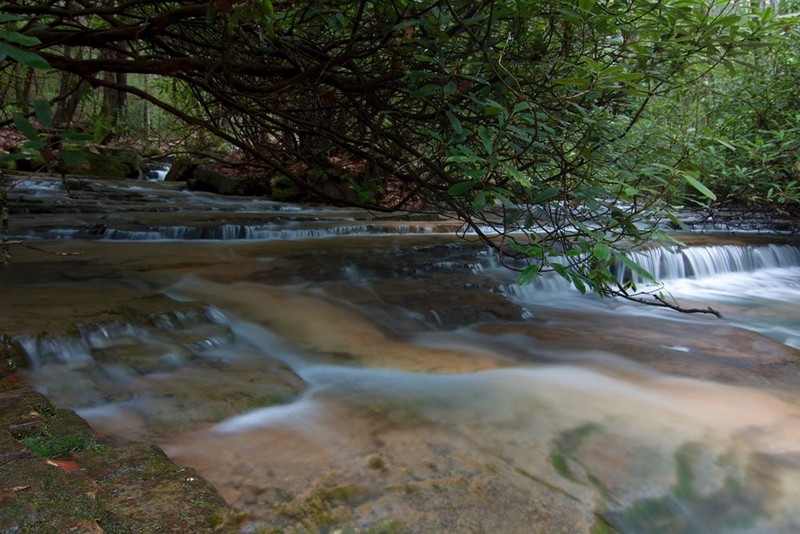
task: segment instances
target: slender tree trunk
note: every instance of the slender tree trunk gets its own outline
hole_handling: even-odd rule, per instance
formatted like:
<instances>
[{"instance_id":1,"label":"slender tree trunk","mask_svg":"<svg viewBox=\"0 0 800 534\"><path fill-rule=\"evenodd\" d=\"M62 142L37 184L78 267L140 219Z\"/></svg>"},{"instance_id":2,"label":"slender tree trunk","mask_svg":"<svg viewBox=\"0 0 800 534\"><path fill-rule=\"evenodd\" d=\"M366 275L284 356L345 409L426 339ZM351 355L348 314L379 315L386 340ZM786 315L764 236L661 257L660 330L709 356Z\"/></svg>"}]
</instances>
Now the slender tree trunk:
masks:
<instances>
[{"instance_id":1,"label":"slender tree trunk","mask_svg":"<svg viewBox=\"0 0 800 534\"><path fill-rule=\"evenodd\" d=\"M119 127L122 123L125 117L127 110L127 93L110 88L104 88L103 93L104 97L103 101L102 116L107 120L108 130L101 142L106 144L119 137ZM105 73L104 78L108 81L120 85L127 85L127 73ZM118 53L111 51L107 51L103 54L110 58L118 57Z\"/></svg>"},{"instance_id":2,"label":"slender tree trunk","mask_svg":"<svg viewBox=\"0 0 800 534\"><path fill-rule=\"evenodd\" d=\"M0 224L2 236L2 243L0 246L0 265L4 265L9 263L11 259L10 248L9 243L10 239L9 220L9 213L7 195L7 190L3 187L0 191ZM2 173L0 173L0 184L2 183L3 179Z\"/></svg>"},{"instance_id":3,"label":"slender tree trunk","mask_svg":"<svg viewBox=\"0 0 800 534\"><path fill-rule=\"evenodd\" d=\"M79 105L84 96L84 89L88 84L76 76L66 72L61 72L59 83L59 97L54 116L54 123L59 127L68 128L75 118L76 113ZM64 53L70 57L81 58L83 53L78 48L74 55L72 53L73 49L65 49Z\"/></svg>"}]
</instances>

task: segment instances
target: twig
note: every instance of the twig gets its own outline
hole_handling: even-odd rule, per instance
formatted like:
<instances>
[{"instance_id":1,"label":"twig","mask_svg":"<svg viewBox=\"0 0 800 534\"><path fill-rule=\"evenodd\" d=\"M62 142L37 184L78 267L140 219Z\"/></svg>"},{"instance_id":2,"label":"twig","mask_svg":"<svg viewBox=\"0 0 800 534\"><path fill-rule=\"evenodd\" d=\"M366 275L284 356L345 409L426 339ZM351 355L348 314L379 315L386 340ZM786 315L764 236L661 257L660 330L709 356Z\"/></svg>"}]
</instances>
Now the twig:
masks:
<instances>
[{"instance_id":1,"label":"twig","mask_svg":"<svg viewBox=\"0 0 800 534\"><path fill-rule=\"evenodd\" d=\"M661 307L665 307L681 313L691 314L696 313L712 314L713 315L720 319L724 319L723 315L717 310L709 306L706 308L685 308L679 305L671 303L662 297L657 295L650 295L654 300L648 300L623 293L618 295L630 301L646 305Z\"/></svg>"},{"instance_id":2,"label":"twig","mask_svg":"<svg viewBox=\"0 0 800 534\"><path fill-rule=\"evenodd\" d=\"M20 240L13 240L5 242L8 245L19 245L32 250L56 256L77 256L82 255L85 253L80 251L68 252L57 252L51 251L34 246Z\"/></svg>"}]
</instances>

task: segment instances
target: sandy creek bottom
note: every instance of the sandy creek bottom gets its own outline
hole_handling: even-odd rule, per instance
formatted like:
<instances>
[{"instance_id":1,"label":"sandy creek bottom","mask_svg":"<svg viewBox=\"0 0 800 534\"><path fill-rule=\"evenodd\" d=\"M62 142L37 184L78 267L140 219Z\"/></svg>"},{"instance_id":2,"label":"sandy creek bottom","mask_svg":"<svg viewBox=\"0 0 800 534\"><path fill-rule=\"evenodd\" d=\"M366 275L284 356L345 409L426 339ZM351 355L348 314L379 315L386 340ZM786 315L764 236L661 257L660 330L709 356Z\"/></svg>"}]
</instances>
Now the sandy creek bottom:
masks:
<instances>
[{"instance_id":1,"label":"sandy creek bottom","mask_svg":"<svg viewBox=\"0 0 800 534\"><path fill-rule=\"evenodd\" d=\"M82 342L26 340L36 360L27 377L57 403L77 409L101 434L158 443L176 463L197 467L242 514L242 532L345 530L431 532L788 532L800 531L800 406L797 393L798 350L741 326L741 317L765 315L764 307L718 299L730 320L641 313L556 294L523 308L487 286L498 285L498 275L479 270L390 276L391 254L375 260L374 243L321 240L280 244L146 243L73 242L52 244L55 249L81 249L83 256L56 259L22 251L6 272L1 297L15 309L9 328L48 330L59 324L83 324L135 302L172 299L181 311L140 322L115 319L100 329L84 329ZM494 311L495 319L431 321L463 306ZM441 243L416 237L413 244L394 237L393 247L417 247L416 254ZM778 273L798 289L799 272ZM778 303L781 316L793 306Z\"/></svg>"}]
</instances>

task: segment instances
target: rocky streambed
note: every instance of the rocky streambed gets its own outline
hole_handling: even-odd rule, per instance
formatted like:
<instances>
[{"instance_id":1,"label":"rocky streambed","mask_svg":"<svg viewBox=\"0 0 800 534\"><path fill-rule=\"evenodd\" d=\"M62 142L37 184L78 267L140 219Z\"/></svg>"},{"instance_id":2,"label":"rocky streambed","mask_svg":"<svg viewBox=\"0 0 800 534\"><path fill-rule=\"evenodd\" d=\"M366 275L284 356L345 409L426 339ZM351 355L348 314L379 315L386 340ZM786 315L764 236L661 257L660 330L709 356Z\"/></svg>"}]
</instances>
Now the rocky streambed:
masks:
<instances>
[{"instance_id":1,"label":"rocky streambed","mask_svg":"<svg viewBox=\"0 0 800 534\"><path fill-rule=\"evenodd\" d=\"M12 263L2 268L0 317L7 361L3 389L3 525L12 531L203 532L225 531L504 532L791 532L800 526L797 490L800 401L797 392L800 321L795 303L800 279L792 242L741 236L702 236L682 253L655 257L664 273L676 273L669 288L686 301L717 306L726 318L688 317L582 296L552 280L521 288L484 248L455 237L455 222L378 218L367 212L188 193L180 185L83 179L70 193L45 180L32 180L11 195L13 237L29 246L15 246Z\"/></svg>"}]
</instances>

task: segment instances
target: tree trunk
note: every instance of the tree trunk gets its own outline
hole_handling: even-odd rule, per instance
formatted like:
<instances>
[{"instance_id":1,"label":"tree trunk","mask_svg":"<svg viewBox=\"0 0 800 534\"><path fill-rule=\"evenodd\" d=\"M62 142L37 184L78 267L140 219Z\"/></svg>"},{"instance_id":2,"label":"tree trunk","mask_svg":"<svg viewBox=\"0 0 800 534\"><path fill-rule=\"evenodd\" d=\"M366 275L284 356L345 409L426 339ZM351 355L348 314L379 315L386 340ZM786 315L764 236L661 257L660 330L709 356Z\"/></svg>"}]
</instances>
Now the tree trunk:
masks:
<instances>
[{"instance_id":1,"label":"tree trunk","mask_svg":"<svg viewBox=\"0 0 800 534\"><path fill-rule=\"evenodd\" d=\"M0 246L0 265L4 265L9 263L11 259L9 241L10 241L9 220L9 213L7 201L7 190L3 188L4 189L0 189L0 232L2 235L2 243ZM2 181L2 175L0 175L0 181Z\"/></svg>"},{"instance_id":2,"label":"tree trunk","mask_svg":"<svg viewBox=\"0 0 800 534\"><path fill-rule=\"evenodd\" d=\"M106 121L107 127L107 131L101 140L101 144L107 144L118 138L120 134L119 127L122 123L125 117L127 110L127 93L111 88L104 88L103 93L103 106L101 112L102 116ZM107 81L119 85L127 85L127 73L105 73L103 78ZM114 51L104 51L103 56L109 59L115 59L119 58L119 54Z\"/></svg>"}]
</instances>

